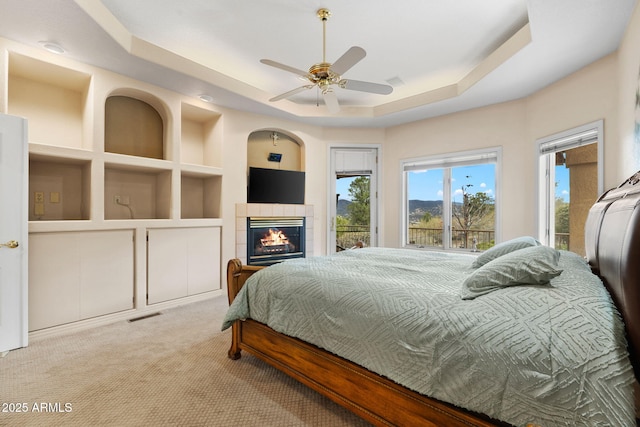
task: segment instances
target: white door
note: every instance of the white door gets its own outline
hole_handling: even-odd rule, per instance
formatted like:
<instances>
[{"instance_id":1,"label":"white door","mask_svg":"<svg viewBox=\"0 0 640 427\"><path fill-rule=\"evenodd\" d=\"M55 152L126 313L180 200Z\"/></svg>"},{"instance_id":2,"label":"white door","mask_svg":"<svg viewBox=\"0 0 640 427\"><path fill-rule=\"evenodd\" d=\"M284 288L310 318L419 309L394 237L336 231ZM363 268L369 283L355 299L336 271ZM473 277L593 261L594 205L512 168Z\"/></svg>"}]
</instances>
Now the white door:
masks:
<instances>
[{"instance_id":1,"label":"white door","mask_svg":"<svg viewBox=\"0 0 640 427\"><path fill-rule=\"evenodd\" d=\"M358 245L371 246L377 246L378 238L377 210L378 206L377 196L378 192L377 177L378 173L378 148L366 147L332 147L330 151L330 188L328 236L328 253L332 253Z\"/></svg>"},{"instance_id":2,"label":"white door","mask_svg":"<svg viewBox=\"0 0 640 427\"><path fill-rule=\"evenodd\" d=\"M27 121L21 118L0 114L0 266L0 353L26 346L28 341L28 324L27 309L28 305L27 284L27 247L28 231L27 212L28 208L26 194L28 187Z\"/></svg>"}]
</instances>

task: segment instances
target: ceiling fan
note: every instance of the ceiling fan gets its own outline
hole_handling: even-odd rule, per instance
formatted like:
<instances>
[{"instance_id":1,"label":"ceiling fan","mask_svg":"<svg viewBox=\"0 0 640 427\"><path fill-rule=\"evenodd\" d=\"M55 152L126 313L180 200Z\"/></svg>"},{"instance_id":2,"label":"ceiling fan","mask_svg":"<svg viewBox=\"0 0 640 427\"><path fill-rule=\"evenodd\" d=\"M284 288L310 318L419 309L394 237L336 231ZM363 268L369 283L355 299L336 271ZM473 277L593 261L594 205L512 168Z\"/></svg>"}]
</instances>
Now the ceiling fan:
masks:
<instances>
[{"instance_id":1,"label":"ceiling fan","mask_svg":"<svg viewBox=\"0 0 640 427\"><path fill-rule=\"evenodd\" d=\"M303 91L317 87L322 94L325 103L330 113L336 113L341 110L333 85L345 89L385 95L389 94L394 90L391 86L382 84L341 78L341 76L366 56L365 50L355 45L349 49L339 58L333 64L326 62L326 22L331 14L328 9L322 8L317 11L317 17L323 22L323 57L322 62L312 65L307 72L269 59L260 59L261 63L293 73L306 79L311 83L297 88L272 98L268 101L274 102L290 97Z\"/></svg>"}]
</instances>

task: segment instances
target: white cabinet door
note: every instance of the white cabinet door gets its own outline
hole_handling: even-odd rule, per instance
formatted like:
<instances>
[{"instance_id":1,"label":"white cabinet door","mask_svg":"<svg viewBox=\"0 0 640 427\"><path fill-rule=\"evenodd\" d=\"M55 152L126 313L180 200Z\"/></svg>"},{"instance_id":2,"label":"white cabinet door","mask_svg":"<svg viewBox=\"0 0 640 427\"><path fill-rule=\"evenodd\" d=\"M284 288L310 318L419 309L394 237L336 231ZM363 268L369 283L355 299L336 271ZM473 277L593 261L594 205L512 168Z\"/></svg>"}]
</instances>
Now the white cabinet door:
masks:
<instances>
[{"instance_id":1,"label":"white cabinet door","mask_svg":"<svg viewBox=\"0 0 640 427\"><path fill-rule=\"evenodd\" d=\"M83 232L79 244L81 264L80 279L80 317L83 319L121 311L133 308L134 261L133 230Z\"/></svg>"},{"instance_id":2,"label":"white cabinet door","mask_svg":"<svg viewBox=\"0 0 640 427\"><path fill-rule=\"evenodd\" d=\"M193 295L199 293L220 289L220 270L221 266L220 251L220 227L212 227L210 228L187 229L188 233L188 294Z\"/></svg>"},{"instance_id":3,"label":"white cabinet door","mask_svg":"<svg viewBox=\"0 0 640 427\"><path fill-rule=\"evenodd\" d=\"M78 241L74 233L31 233L29 239L29 330L32 331L79 320L80 316L79 295L80 295L79 256Z\"/></svg>"},{"instance_id":4,"label":"white cabinet door","mask_svg":"<svg viewBox=\"0 0 640 427\"><path fill-rule=\"evenodd\" d=\"M220 227L203 227L194 228L150 229L148 235L148 304L153 304L213 290L220 288Z\"/></svg>"},{"instance_id":5,"label":"white cabinet door","mask_svg":"<svg viewBox=\"0 0 640 427\"><path fill-rule=\"evenodd\" d=\"M160 302L183 297L188 295L187 274L187 241L184 229L149 229L148 234L148 244L147 248L148 260L148 283L147 300L148 304L154 304Z\"/></svg>"},{"instance_id":6,"label":"white cabinet door","mask_svg":"<svg viewBox=\"0 0 640 427\"><path fill-rule=\"evenodd\" d=\"M39 233L30 233L29 270L29 327L31 331L125 310L133 308L134 268L133 230L116 230L114 231Z\"/></svg>"}]
</instances>

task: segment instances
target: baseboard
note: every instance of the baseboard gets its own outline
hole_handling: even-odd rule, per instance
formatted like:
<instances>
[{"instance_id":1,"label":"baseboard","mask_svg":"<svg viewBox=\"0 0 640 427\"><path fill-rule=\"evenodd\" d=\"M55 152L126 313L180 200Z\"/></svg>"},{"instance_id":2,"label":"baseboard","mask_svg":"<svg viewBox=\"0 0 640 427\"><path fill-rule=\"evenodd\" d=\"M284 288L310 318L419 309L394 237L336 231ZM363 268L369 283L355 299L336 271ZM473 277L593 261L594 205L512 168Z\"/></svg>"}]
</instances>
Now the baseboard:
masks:
<instances>
[{"instance_id":1,"label":"baseboard","mask_svg":"<svg viewBox=\"0 0 640 427\"><path fill-rule=\"evenodd\" d=\"M161 310L172 308L187 304L211 299L219 296L226 295L224 290L220 289L186 297L145 306L135 309L128 310L97 317L82 320L71 323L55 326L40 330L29 332L29 341L35 341L41 339L72 333L138 317L157 312Z\"/></svg>"}]
</instances>

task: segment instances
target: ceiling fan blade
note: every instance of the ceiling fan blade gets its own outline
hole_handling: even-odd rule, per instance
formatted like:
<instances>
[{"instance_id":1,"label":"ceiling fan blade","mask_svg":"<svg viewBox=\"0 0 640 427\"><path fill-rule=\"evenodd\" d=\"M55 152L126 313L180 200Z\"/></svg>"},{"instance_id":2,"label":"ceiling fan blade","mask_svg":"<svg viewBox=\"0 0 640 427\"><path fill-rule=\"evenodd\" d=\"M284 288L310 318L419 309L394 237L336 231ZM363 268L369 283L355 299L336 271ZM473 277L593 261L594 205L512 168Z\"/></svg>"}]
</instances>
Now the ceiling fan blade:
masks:
<instances>
[{"instance_id":1,"label":"ceiling fan blade","mask_svg":"<svg viewBox=\"0 0 640 427\"><path fill-rule=\"evenodd\" d=\"M342 75L356 64L366 56L366 52L362 47L354 46L349 49L339 58L330 66L331 70L338 75Z\"/></svg>"},{"instance_id":2,"label":"ceiling fan blade","mask_svg":"<svg viewBox=\"0 0 640 427\"><path fill-rule=\"evenodd\" d=\"M314 85L305 85L284 93L268 100L271 102L273 102L290 97L296 94L305 90L310 89L314 87Z\"/></svg>"},{"instance_id":3,"label":"ceiling fan blade","mask_svg":"<svg viewBox=\"0 0 640 427\"><path fill-rule=\"evenodd\" d=\"M325 90L323 93L324 102L327 107L329 112L333 114L337 113L340 111L340 107L336 94L331 90Z\"/></svg>"},{"instance_id":4,"label":"ceiling fan blade","mask_svg":"<svg viewBox=\"0 0 640 427\"><path fill-rule=\"evenodd\" d=\"M366 92L377 94L386 95L392 93L394 87L387 85L363 81L344 79L339 82L339 86L345 89Z\"/></svg>"},{"instance_id":5,"label":"ceiling fan blade","mask_svg":"<svg viewBox=\"0 0 640 427\"><path fill-rule=\"evenodd\" d=\"M267 59L261 59L260 62L264 64L290 72L300 76L306 77L310 74L308 72L271 60Z\"/></svg>"}]
</instances>

